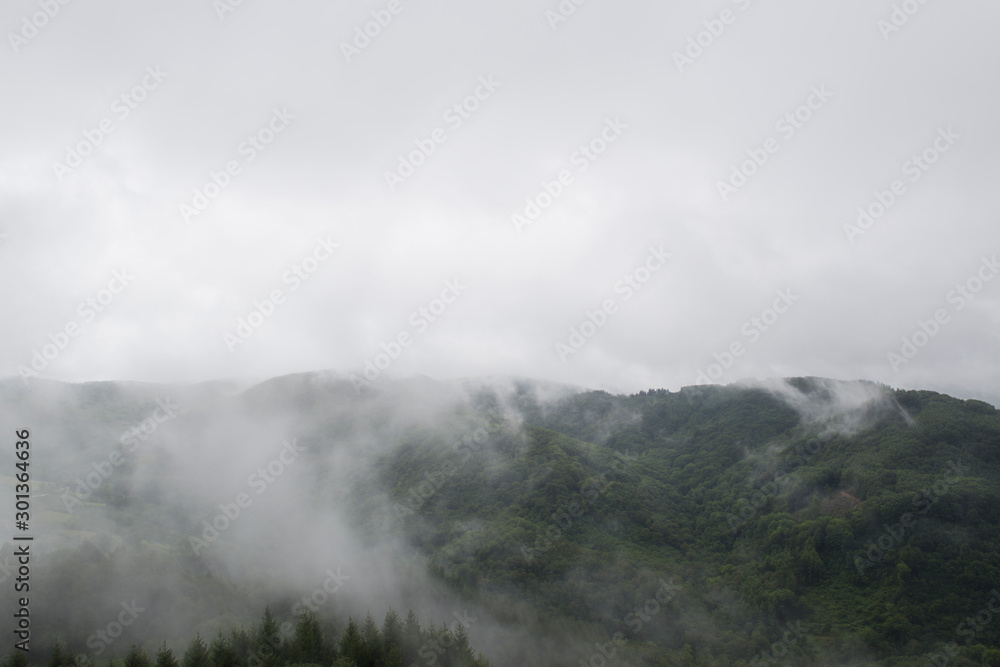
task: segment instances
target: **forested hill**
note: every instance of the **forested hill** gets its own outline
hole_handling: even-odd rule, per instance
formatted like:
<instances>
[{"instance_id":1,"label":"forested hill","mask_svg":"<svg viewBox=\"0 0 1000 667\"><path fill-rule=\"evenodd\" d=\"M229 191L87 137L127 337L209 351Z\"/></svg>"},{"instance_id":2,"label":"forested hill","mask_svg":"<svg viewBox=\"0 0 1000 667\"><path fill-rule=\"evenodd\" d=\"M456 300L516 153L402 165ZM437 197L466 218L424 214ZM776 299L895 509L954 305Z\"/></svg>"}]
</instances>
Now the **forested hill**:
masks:
<instances>
[{"instance_id":1,"label":"forested hill","mask_svg":"<svg viewBox=\"0 0 1000 667\"><path fill-rule=\"evenodd\" d=\"M0 420L7 430L32 427L35 447L39 531L38 585L32 601L40 653L57 637L75 653L87 654L86 637L125 599L138 598L148 611L105 656L124 655L133 641L152 654L165 639L180 656L196 632L207 638L252 622L267 603L280 623L300 619L303 599L339 567L351 578L315 612L339 634L342 618L413 608L424 623L453 628L460 617L471 644L495 665L699 665L825 664L962 665L1000 664L1000 470L1000 413L990 404L923 391L901 391L871 383L802 378L747 386L701 386L620 396L529 381L436 382L425 378L381 382L359 395L348 381L325 373L272 379L244 391L226 384L173 387L117 383L0 385ZM87 477L111 457L118 450L123 461L87 495ZM242 507L239 517L210 526L228 508Z\"/></svg>"}]
</instances>

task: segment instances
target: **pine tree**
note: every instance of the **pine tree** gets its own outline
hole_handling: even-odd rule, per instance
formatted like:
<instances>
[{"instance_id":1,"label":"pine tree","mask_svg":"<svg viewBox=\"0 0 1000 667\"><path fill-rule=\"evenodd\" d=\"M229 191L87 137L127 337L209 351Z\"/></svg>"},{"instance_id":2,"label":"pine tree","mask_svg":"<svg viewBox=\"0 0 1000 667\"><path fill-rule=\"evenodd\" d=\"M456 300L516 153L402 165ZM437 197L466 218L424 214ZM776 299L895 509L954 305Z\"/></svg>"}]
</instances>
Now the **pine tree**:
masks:
<instances>
[{"instance_id":1,"label":"pine tree","mask_svg":"<svg viewBox=\"0 0 1000 667\"><path fill-rule=\"evenodd\" d=\"M680 660L680 664L686 667L692 666L696 664L696 659L694 653L690 644L684 644Z\"/></svg>"},{"instance_id":2,"label":"pine tree","mask_svg":"<svg viewBox=\"0 0 1000 667\"><path fill-rule=\"evenodd\" d=\"M62 667L65 665L72 665L73 663L72 656L64 652L60 643L60 642L56 639L50 659L48 663L48 667Z\"/></svg>"},{"instance_id":3,"label":"pine tree","mask_svg":"<svg viewBox=\"0 0 1000 667\"><path fill-rule=\"evenodd\" d=\"M470 646L469 638L467 630L460 622L453 634L455 639L455 643L451 652L457 660L456 664L465 665L471 665L475 660L475 654Z\"/></svg>"},{"instance_id":4,"label":"pine tree","mask_svg":"<svg viewBox=\"0 0 1000 667\"><path fill-rule=\"evenodd\" d=\"M133 643L130 648L124 660L124 667L153 667L152 661L146 653L138 645Z\"/></svg>"},{"instance_id":5,"label":"pine tree","mask_svg":"<svg viewBox=\"0 0 1000 667\"><path fill-rule=\"evenodd\" d=\"M182 659L182 667L211 667L210 659L208 649L205 643L198 634L191 642Z\"/></svg>"},{"instance_id":6,"label":"pine tree","mask_svg":"<svg viewBox=\"0 0 1000 667\"><path fill-rule=\"evenodd\" d=\"M291 648L291 659L298 663L327 664L332 656L324 637L318 621L311 612L307 611L301 617L296 626Z\"/></svg>"},{"instance_id":7,"label":"pine tree","mask_svg":"<svg viewBox=\"0 0 1000 667\"><path fill-rule=\"evenodd\" d=\"M242 664L245 664L254 648L254 638L253 633L243 628L239 628L230 632L229 643L231 647Z\"/></svg>"},{"instance_id":8,"label":"pine tree","mask_svg":"<svg viewBox=\"0 0 1000 667\"><path fill-rule=\"evenodd\" d=\"M447 629L445 625L440 629L432 622L421 632L420 641L416 650L419 657L426 661L430 661L427 655L433 655L435 664L442 664L442 655L438 649L444 649L441 640L443 631ZM433 653L429 654L424 649L433 650Z\"/></svg>"},{"instance_id":9,"label":"pine tree","mask_svg":"<svg viewBox=\"0 0 1000 667\"><path fill-rule=\"evenodd\" d=\"M462 664L457 658L456 643L455 633L447 627L447 624L443 624L436 635L436 645L440 646L444 651L440 658L440 663L447 667L456 667Z\"/></svg>"},{"instance_id":10,"label":"pine tree","mask_svg":"<svg viewBox=\"0 0 1000 667\"><path fill-rule=\"evenodd\" d=\"M366 618L361 630L361 635L364 648L364 660L358 667L381 667L384 663L384 648L382 635L371 614L369 613Z\"/></svg>"},{"instance_id":11,"label":"pine tree","mask_svg":"<svg viewBox=\"0 0 1000 667\"><path fill-rule=\"evenodd\" d=\"M156 667L178 667L177 662L177 658L174 657L174 652L167 648L167 642L163 642L163 645L156 652Z\"/></svg>"},{"instance_id":12,"label":"pine tree","mask_svg":"<svg viewBox=\"0 0 1000 667\"><path fill-rule=\"evenodd\" d=\"M398 614L394 611L390 609L387 613L383 621L382 632L384 648L385 664L389 667L400 667L404 664L402 659L403 645L403 629L402 622Z\"/></svg>"},{"instance_id":13,"label":"pine tree","mask_svg":"<svg viewBox=\"0 0 1000 667\"><path fill-rule=\"evenodd\" d=\"M349 622L340 639L339 646L342 658L357 666L361 666L364 655L364 646L361 635L353 618L349 618Z\"/></svg>"},{"instance_id":14,"label":"pine tree","mask_svg":"<svg viewBox=\"0 0 1000 667\"><path fill-rule=\"evenodd\" d=\"M213 667L239 667L241 662L230 641L222 635L221 630L210 646L209 653Z\"/></svg>"},{"instance_id":15,"label":"pine tree","mask_svg":"<svg viewBox=\"0 0 1000 667\"><path fill-rule=\"evenodd\" d=\"M465 626L459 623L453 634L455 641L455 645L449 654L453 656L453 664L472 667L489 667L490 663L482 654L476 654L471 646L468 632Z\"/></svg>"},{"instance_id":16,"label":"pine tree","mask_svg":"<svg viewBox=\"0 0 1000 667\"><path fill-rule=\"evenodd\" d=\"M411 608L408 613L403 627L402 644L402 661L404 665L408 665L412 664L418 660L418 653L422 640L422 631L418 620Z\"/></svg>"},{"instance_id":17,"label":"pine tree","mask_svg":"<svg viewBox=\"0 0 1000 667\"><path fill-rule=\"evenodd\" d=\"M273 667L282 663L284 655L283 644L278 625L270 611L269 607L266 607L260 624L255 633L255 644L254 648L263 667Z\"/></svg>"}]
</instances>

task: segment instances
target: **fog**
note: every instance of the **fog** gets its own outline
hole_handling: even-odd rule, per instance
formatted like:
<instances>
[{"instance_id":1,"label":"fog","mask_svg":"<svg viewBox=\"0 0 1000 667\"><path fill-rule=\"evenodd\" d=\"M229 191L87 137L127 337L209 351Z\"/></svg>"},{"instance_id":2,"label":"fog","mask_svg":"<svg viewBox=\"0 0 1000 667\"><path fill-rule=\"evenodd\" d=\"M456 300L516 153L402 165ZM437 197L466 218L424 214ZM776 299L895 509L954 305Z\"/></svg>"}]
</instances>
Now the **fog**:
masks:
<instances>
[{"instance_id":1,"label":"fog","mask_svg":"<svg viewBox=\"0 0 1000 667\"><path fill-rule=\"evenodd\" d=\"M785 472L781 498L853 503L859 463L841 489L823 488L804 473L816 452L887 425L924 433L894 389L930 390L1000 406L996 204L998 4L844 0L840 3L507 1L501 4L384 0L347 4L300 0L177 0L160 5L102 0L9 0L0 12L5 40L0 76L7 102L0 109L0 279L6 285L0 335L0 427L31 432L37 569L43 645L61 629L85 637L139 605L129 637L182 649L190 639L257 622L266 604L289 623L312 601L327 624L414 609L423 624L467 624L472 644L500 665L587 661L615 631L588 619L616 619L652 598L671 614L628 635L628 645L722 636L739 624L759 647L781 618L748 610L745 592L705 568L669 517L644 516L642 539L672 550L672 566L632 568L630 544L601 561L558 562L566 601L625 575L635 590L611 592L573 623L540 609L515 583L482 583L481 563L519 563L530 523L569 515L562 503L602 476L639 494L637 459L658 483L689 464L701 444L728 467L704 469L751 496ZM580 506L603 535L576 547L589 558L623 525L630 499L602 495ZM491 502L511 493L501 535L468 498ZM755 408L684 430L738 395ZM128 636L103 648L71 647L100 661L127 650ZM695 483L686 479L659 494L694 503ZM756 409L789 427L760 437ZM0 503L5 538L18 530L10 503ZM965 443L966 430L948 426L938 440ZM0 577L9 578L10 547L0 554ZM869 656L856 645L840 648L856 662ZM654 597L670 576L669 603ZM976 421L986 455L991 431ZM543 571L526 558L525 581ZM530 458L537 445L554 458Z\"/></svg>"},{"instance_id":2,"label":"fog","mask_svg":"<svg viewBox=\"0 0 1000 667\"><path fill-rule=\"evenodd\" d=\"M195 632L210 640L217 632L254 624L267 603L289 633L298 617L310 608L339 632L349 615L359 622L370 612L379 624L386 611L418 611L421 623L467 627L474 646L497 664L574 664L567 656L593 653L594 640L609 641L614 631L553 618L535 608L515 586L491 587L488 596L465 597L432 572L447 576L492 539L492 527L468 513L453 528L460 539L437 556L402 535L432 535L442 527L425 523L420 510L461 480L448 474L459 461L488 477L502 470L502 461L526 452L526 420L553 418L581 389L504 377L440 383L424 378L388 382L359 394L346 377L331 372L279 377L248 388L225 382L190 385L32 382L28 388L19 380L4 382L0 426L10 429L25 421L39 424L30 435L38 448L35 479L48 481L34 500L42 507L33 555L44 564L37 575L43 599L53 586L70 586L59 595L87 595L87 608L35 609L47 639L59 630L92 632L131 606L143 610L120 643L69 647L92 661L123 652L133 641L152 649L164 640L180 655ZM703 583L703 565L694 563L665 579L662 572L640 573L641 586L623 597L615 580L605 581L609 596L590 611L619 617L627 635L644 627L666 645L682 636L711 640L720 612L731 620L752 617L734 589ZM802 427L828 439L838 419L878 403L886 390L875 385L810 380L766 386L801 414ZM638 411L592 412L581 425L600 438L640 423ZM441 461L434 473L409 479L397 465L418 449ZM669 608L652 626L627 610L656 595L669 596ZM597 467L613 481L629 477L635 456L624 451L616 462ZM571 591L578 581L600 582L605 576L581 564L568 568L562 580ZM546 468L532 472L525 489L542 484L554 470ZM195 591L192 576L208 576L213 588ZM747 493L761 482L747 479Z\"/></svg>"},{"instance_id":3,"label":"fog","mask_svg":"<svg viewBox=\"0 0 1000 667\"><path fill-rule=\"evenodd\" d=\"M94 383L79 385L7 382L0 420L5 429L23 421L41 424L31 432L39 446L34 478L51 482L36 502L45 504L34 557L52 556L38 576L47 588L58 573L56 563L79 559L93 544L114 570L101 583L100 596L73 610L35 609L49 638L57 629L50 620L63 619L66 631L99 623L104 608L110 623L123 600L145 609L127 641L146 642L148 651L165 638L179 656L195 631L209 639L218 631L256 622L266 603L285 619L287 632L307 607L343 625L349 614L359 622L370 612L379 623L388 609L418 611L422 624L466 625L475 646L503 664L524 660L529 647L535 665L564 652L567 636L538 637L532 629L537 612L513 598L501 624L490 609L463 599L429 574L427 561L397 536L407 493L395 499L379 463L410 443L429 445L445 459L473 455L485 462L498 455L493 446L522 447L519 418L509 403L511 382L478 382L473 389L423 380L387 384L383 390L359 396L347 380L326 373L274 379L238 394L226 382L201 386ZM197 605L189 602L191 573L209 573L220 582L219 599L196 594ZM151 564L147 559L169 546L179 547L182 561ZM99 494L121 492L135 500L114 510L106 495L92 505ZM500 408L487 419L471 405L484 398ZM231 608L233 589L254 594L235 597L242 605ZM83 543L83 551L59 551ZM124 639L113 653L127 649Z\"/></svg>"},{"instance_id":4,"label":"fog","mask_svg":"<svg viewBox=\"0 0 1000 667\"><path fill-rule=\"evenodd\" d=\"M998 47L990 32L999 8L986 0L950 5L920 2L912 16L892 2L789 6L748 0L662 4L644 0L627 3L406 4L389 20L384 6L179 0L163 7L98 0L62 5L51 18L36 18L40 0L11 0L0 17L8 35L0 75L11 100L0 112L5 151L0 166L0 276L6 283L0 374L74 381L198 382L226 378L254 381L322 368L359 376L402 336L410 342L380 362L382 372L447 379L514 375L618 392L744 380L804 376L871 381L997 401L996 213L991 194L996 175L997 95L990 82Z\"/></svg>"}]
</instances>

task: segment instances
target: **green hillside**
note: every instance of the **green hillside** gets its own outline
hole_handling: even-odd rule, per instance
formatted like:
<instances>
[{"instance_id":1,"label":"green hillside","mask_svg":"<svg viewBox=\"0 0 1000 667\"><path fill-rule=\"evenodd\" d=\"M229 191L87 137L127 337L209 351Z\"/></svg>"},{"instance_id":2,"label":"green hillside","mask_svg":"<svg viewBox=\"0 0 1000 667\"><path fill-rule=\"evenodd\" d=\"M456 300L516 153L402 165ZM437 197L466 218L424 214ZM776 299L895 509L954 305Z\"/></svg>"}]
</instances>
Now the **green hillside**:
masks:
<instances>
[{"instance_id":1,"label":"green hillside","mask_svg":"<svg viewBox=\"0 0 1000 667\"><path fill-rule=\"evenodd\" d=\"M206 514L205 504L168 478L181 463L171 456L171 439L211 432L223 417L265 426L292 423L307 463L289 465L296 479L273 494L298 493L299 510L312 518L334 511L349 525L353 550L377 554L391 541L393 572L424 572L454 605L467 604L488 615L492 629L469 627L473 646L495 665L532 664L762 665L769 664L1000 665L1000 591L1000 412L986 403L875 385L801 378L770 386L689 387L679 392L653 390L629 396L541 388L534 383L448 385L420 379L357 397L345 383L314 376L291 375L179 415L82 504L71 511L50 503L43 521L59 546L44 553L36 597L40 646L58 638L75 652L120 598L105 593L133 582L153 601L138 639L151 655L164 639L181 653L197 630L204 638L252 624L267 603L279 621L295 619L294 599L279 578L289 534L272 521L267 539L225 530L206 557L192 554L190 538ZM78 443L84 461L99 455L122 426L149 412L153 393L138 397L129 386L111 385L67 393L51 410L68 408L89 433L100 433L109 414L117 421L100 442ZM338 637L350 605L326 607L320 615ZM47 489L73 485L72 463L59 463ZM423 613L408 591L393 606ZM95 601L89 610L59 600ZM8 395L5 411L18 411L18 401ZM33 408L42 419L47 408L35 398Z\"/></svg>"}]
</instances>

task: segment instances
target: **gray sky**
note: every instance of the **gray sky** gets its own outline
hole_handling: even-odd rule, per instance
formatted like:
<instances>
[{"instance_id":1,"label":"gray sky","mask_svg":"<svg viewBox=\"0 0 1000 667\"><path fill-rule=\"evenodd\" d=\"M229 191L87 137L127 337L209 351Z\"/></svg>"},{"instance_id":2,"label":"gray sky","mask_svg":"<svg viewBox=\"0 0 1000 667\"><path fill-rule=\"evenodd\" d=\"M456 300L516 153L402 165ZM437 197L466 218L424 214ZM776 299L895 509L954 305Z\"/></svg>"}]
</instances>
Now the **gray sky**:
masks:
<instances>
[{"instance_id":1,"label":"gray sky","mask_svg":"<svg viewBox=\"0 0 1000 667\"><path fill-rule=\"evenodd\" d=\"M998 400L998 268L989 263L1000 249L997 227L999 5L985 0L956 3L877 0L807 3L754 0L658 3L644 0L565 2L513 0L497 3L402 0L356 3L175 0L171 3L9 0L1 12L0 76L6 100L0 108L0 276L5 286L0 374L29 369L50 379L178 381L269 376L321 368L359 374L370 360L395 375L523 375L618 391L794 375L858 378ZM874 216L858 225L860 207Z\"/></svg>"}]
</instances>

